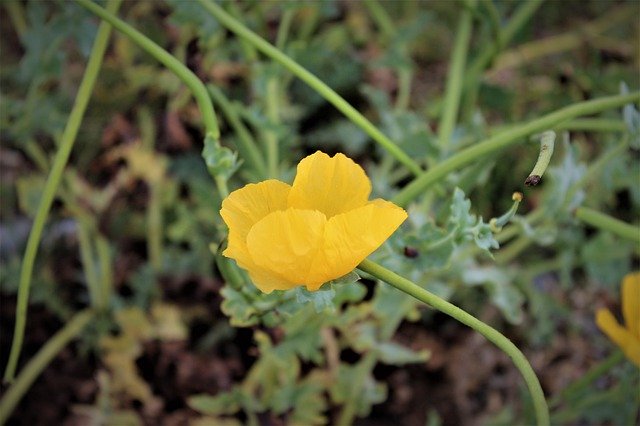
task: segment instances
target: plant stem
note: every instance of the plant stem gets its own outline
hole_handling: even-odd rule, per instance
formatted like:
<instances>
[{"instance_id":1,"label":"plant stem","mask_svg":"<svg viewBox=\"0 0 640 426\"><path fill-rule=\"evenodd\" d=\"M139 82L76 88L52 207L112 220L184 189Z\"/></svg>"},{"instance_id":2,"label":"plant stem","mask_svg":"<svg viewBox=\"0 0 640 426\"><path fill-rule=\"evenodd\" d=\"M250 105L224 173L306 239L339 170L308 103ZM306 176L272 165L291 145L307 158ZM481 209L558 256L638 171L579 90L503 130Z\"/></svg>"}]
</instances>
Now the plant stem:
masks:
<instances>
[{"instance_id":1,"label":"plant stem","mask_svg":"<svg viewBox=\"0 0 640 426\"><path fill-rule=\"evenodd\" d=\"M509 356L522 374L533 400L538 425L549 425L549 414L548 409L541 386L534 372L526 358L522 353L509 339L493 328L452 304L440 298L407 279L369 260L365 259L357 268L389 284L411 296L450 316L475 330L484 336Z\"/></svg>"},{"instance_id":2,"label":"plant stem","mask_svg":"<svg viewBox=\"0 0 640 426\"><path fill-rule=\"evenodd\" d=\"M495 256L495 262L500 265L508 264L530 246L533 242L528 236L524 235L514 241L509 243L506 247L497 252Z\"/></svg>"},{"instance_id":3,"label":"plant stem","mask_svg":"<svg viewBox=\"0 0 640 426\"><path fill-rule=\"evenodd\" d=\"M555 126L552 130L560 131L564 130L577 131L588 131L611 132L622 132L626 130L626 126L623 120L616 119L585 118L586 119L575 119Z\"/></svg>"},{"instance_id":4,"label":"plant stem","mask_svg":"<svg viewBox=\"0 0 640 426\"><path fill-rule=\"evenodd\" d=\"M552 127L559 123L579 116L597 113L609 109L618 107L628 103L640 101L640 91L630 94L612 96L574 104L551 113L525 124L513 127L468 148L441 162L428 170L404 188L394 197L393 202L398 205L403 207L420 195L430 186L437 182L449 173L486 155L491 154L519 141L526 136Z\"/></svg>"},{"instance_id":5,"label":"plant stem","mask_svg":"<svg viewBox=\"0 0 640 426\"><path fill-rule=\"evenodd\" d=\"M86 310L78 313L66 323L64 327L48 340L38 352L25 366L21 371L17 378L6 391L0 402L0 424L4 424L16 406L35 380L59 352L73 339L81 332L94 316L93 311Z\"/></svg>"},{"instance_id":6,"label":"plant stem","mask_svg":"<svg viewBox=\"0 0 640 426\"><path fill-rule=\"evenodd\" d=\"M158 182L149 182L150 189L148 206L147 207L147 247L150 264L155 272L159 272L162 266L163 238L163 223L162 200L162 181Z\"/></svg>"},{"instance_id":7,"label":"plant stem","mask_svg":"<svg viewBox=\"0 0 640 426\"><path fill-rule=\"evenodd\" d=\"M102 312L109 308L113 286L112 263L111 258L110 247L107 239L96 230L96 251L99 263L100 271L100 281L99 304L98 309Z\"/></svg>"},{"instance_id":8,"label":"plant stem","mask_svg":"<svg viewBox=\"0 0 640 426\"><path fill-rule=\"evenodd\" d=\"M277 135L275 131L271 129L267 129L265 133L265 138L267 153L267 164L268 174L270 178L277 179L279 178L278 142ZM270 76L267 81L266 86L266 115L272 125L276 125L279 124L278 102L278 85L277 76Z\"/></svg>"},{"instance_id":9,"label":"plant stem","mask_svg":"<svg viewBox=\"0 0 640 426\"><path fill-rule=\"evenodd\" d=\"M213 105L205 87L201 80L190 70L172 55L141 33L125 22L121 20L111 12L106 10L89 0L74 0L79 4L109 23L115 28L128 37L140 47L178 76L183 83L190 89L199 107L207 133L211 133L214 139L219 139L220 135Z\"/></svg>"},{"instance_id":10,"label":"plant stem","mask_svg":"<svg viewBox=\"0 0 640 426\"><path fill-rule=\"evenodd\" d=\"M472 10L468 8L463 8L459 19L449 72L446 86L444 110L441 117L438 128L438 142L444 152L449 145L458 113L462 91L463 82L466 60L472 28Z\"/></svg>"},{"instance_id":11,"label":"plant stem","mask_svg":"<svg viewBox=\"0 0 640 426\"><path fill-rule=\"evenodd\" d=\"M602 230L608 231L618 236L635 242L640 244L640 227L632 225L595 210L585 207L578 207L575 212L575 217L587 224Z\"/></svg>"},{"instance_id":12,"label":"plant stem","mask_svg":"<svg viewBox=\"0 0 640 426\"><path fill-rule=\"evenodd\" d=\"M14 377L23 341L26 322L29 293L36 255L46 220L74 143L101 65L108 41L111 29L107 23L103 23L99 27L85 72L76 97L69 119L65 128L41 197L31 231L29 235L21 267L19 282L15 325L11 349L7 366L4 375L4 382L11 382ZM111 0L108 4L108 9L114 13L119 7L122 0Z\"/></svg>"},{"instance_id":13,"label":"plant stem","mask_svg":"<svg viewBox=\"0 0 640 426\"><path fill-rule=\"evenodd\" d=\"M238 138L237 148L245 159L250 163L252 168L256 170L261 177L267 179L267 169L262 155L253 137L238 115L233 105L220 89L208 83L207 88L211 97L220 109L223 115L235 132Z\"/></svg>"},{"instance_id":14,"label":"plant stem","mask_svg":"<svg viewBox=\"0 0 640 426\"><path fill-rule=\"evenodd\" d=\"M24 9L20 0L11 0L9 1L5 1L3 5L7 12L10 20L18 36L22 41L24 34L28 31L28 26L25 18Z\"/></svg>"},{"instance_id":15,"label":"plant stem","mask_svg":"<svg viewBox=\"0 0 640 426\"><path fill-rule=\"evenodd\" d=\"M577 391L585 387L602 375L607 373L616 365L623 361L625 357L623 352L620 350L616 350L607 358L593 367L577 380L560 392L560 394L550 400L549 405L553 407L558 405L565 399L569 397Z\"/></svg>"},{"instance_id":16,"label":"plant stem","mask_svg":"<svg viewBox=\"0 0 640 426\"><path fill-rule=\"evenodd\" d=\"M91 237L91 229L90 220L77 208L76 220L77 232L81 259L92 307L97 307L99 304L99 299L98 290L100 287L99 275L95 267L95 255Z\"/></svg>"},{"instance_id":17,"label":"plant stem","mask_svg":"<svg viewBox=\"0 0 640 426\"><path fill-rule=\"evenodd\" d=\"M258 35L246 27L211 0L198 0L204 8L216 18L220 23L240 37L248 41L264 54L279 63L307 84L345 115L350 120L361 128L394 157L416 175L420 175L422 171L421 167L368 120L345 100L322 81Z\"/></svg>"}]
</instances>

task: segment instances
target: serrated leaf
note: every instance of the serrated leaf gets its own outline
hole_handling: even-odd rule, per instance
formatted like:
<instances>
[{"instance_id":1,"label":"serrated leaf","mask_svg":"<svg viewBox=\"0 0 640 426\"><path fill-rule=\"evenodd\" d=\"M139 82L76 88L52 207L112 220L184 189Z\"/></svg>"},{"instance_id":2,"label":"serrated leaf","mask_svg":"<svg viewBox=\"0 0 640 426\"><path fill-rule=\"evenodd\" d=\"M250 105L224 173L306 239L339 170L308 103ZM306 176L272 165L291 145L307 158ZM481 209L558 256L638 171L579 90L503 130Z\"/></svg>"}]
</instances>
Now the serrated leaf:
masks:
<instances>
[{"instance_id":1,"label":"serrated leaf","mask_svg":"<svg viewBox=\"0 0 640 426\"><path fill-rule=\"evenodd\" d=\"M223 297L223 301L221 305L221 309L224 314L229 317L231 325L237 327L247 327L258 323L257 310L241 292L228 285L221 290L221 294Z\"/></svg>"}]
</instances>

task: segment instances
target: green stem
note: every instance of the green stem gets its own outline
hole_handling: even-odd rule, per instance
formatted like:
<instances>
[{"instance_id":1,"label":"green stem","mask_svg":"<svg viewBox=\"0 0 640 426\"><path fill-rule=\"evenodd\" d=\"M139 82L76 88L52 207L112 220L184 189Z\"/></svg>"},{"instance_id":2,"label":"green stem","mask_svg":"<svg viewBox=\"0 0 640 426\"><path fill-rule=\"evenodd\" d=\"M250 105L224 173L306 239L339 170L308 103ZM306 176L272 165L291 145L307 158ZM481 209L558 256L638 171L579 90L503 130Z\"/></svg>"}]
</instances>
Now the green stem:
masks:
<instances>
[{"instance_id":1,"label":"green stem","mask_svg":"<svg viewBox=\"0 0 640 426\"><path fill-rule=\"evenodd\" d=\"M257 171L261 177L267 178L267 169L262 155L253 137L238 115L234 107L229 100L220 89L208 83L207 88L211 97L220 109L223 115L235 132L238 138L237 148L240 152L243 158L247 160L251 165L251 167Z\"/></svg>"},{"instance_id":2,"label":"green stem","mask_svg":"<svg viewBox=\"0 0 640 426\"><path fill-rule=\"evenodd\" d=\"M497 252L495 256L495 263L502 265L509 263L519 255L530 246L534 242L527 236L522 236L514 241L509 243L505 248Z\"/></svg>"},{"instance_id":3,"label":"green stem","mask_svg":"<svg viewBox=\"0 0 640 426\"><path fill-rule=\"evenodd\" d=\"M113 286L112 263L111 258L110 247L107 239L96 230L96 251L99 263L100 271L100 281L99 304L98 308L100 312L106 311L109 306L111 298Z\"/></svg>"},{"instance_id":4,"label":"green stem","mask_svg":"<svg viewBox=\"0 0 640 426\"><path fill-rule=\"evenodd\" d=\"M462 91L463 82L466 60L472 28L472 10L468 8L463 8L460 16L456 33L456 38L453 50L451 63L447 79L444 109L439 123L438 132L438 140L441 148L446 149L449 145L454 128L458 113Z\"/></svg>"},{"instance_id":5,"label":"green stem","mask_svg":"<svg viewBox=\"0 0 640 426\"><path fill-rule=\"evenodd\" d=\"M274 126L279 124L278 101L278 85L277 76L270 76L267 81L266 94L266 115L270 122ZM274 130L268 129L265 133L265 139L267 151L267 164L268 174L270 178L277 179L279 175L278 169L279 165L278 154L278 141L276 133Z\"/></svg>"},{"instance_id":6,"label":"green stem","mask_svg":"<svg viewBox=\"0 0 640 426\"><path fill-rule=\"evenodd\" d=\"M583 119L575 119L555 126L552 130L561 131L565 130L574 131L587 131L610 132L622 132L626 130L626 126L623 120L616 119L585 118Z\"/></svg>"},{"instance_id":7,"label":"green stem","mask_svg":"<svg viewBox=\"0 0 640 426\"><path fill-rule=\"evenodd\" d=\"M99 277L95 267L95 254L91 239L91 226L88 219L84 217L84 214L78 210L76 215L77 233L79 242L79 246L82 264L88 289L92 307L97 307L99 304L99 297L98 290L100 287Z\"/></svg>"},{"instance_id":8,"label":"green stem","mask_svg":"<svg viewBox=\"0 0 640 426\"><path fill-rule=\"evenodd\" d=\"M369 260L365 259L357 268L389 284L411 296L450 316L475 330L484 336L509 356L522 374L533 400L538 425L549 425L549 412L542 389L535 373L524 355L509 339L493 328L452 304L429 292L416 284Z\"/></svg>"},{"instance_id":9,"label":"green stem","mask_svg":"<svg viewBox=\"0 0 640 426\"><path fill-rule=\"evenodd\" d=\"M201 80L190 70L183 64L173 56L147 37L113 14L94 3L90 0L74 0L79 4L109 23L115 28L128 37L140 47L178 76L182 81L191 91L196 101L201 112L207 133L211 133L214 139L219 139L220 134L213 105L205 87Z\"/></svg>"},{"instance_id":10,"label":"green stem","mask_svg":"<svg viewBox=\"0 0 640 426\"><path fill-rule=\"evenodd\" d=\"M575 212L576 218L596 228L610 232L618 236L635 242L640 244L640 227L632 225L595 210L585 207L578 207Z\"/></svg>"},{"instance_id":11,"label":"green stem","mask_svg":"<svg viewBox=\"0 0 640 426\"><path fill-rule=\"evenodd\" d=\"M162 261L163 243L162 239L163 235L162 189L162 181L158 182L149 182L150 188L149 202L147 208L147 244L150 262L152 267L155 272L159 272L162 266Z\"/></svg>"},{"instance_id":12,"label":"green stem","mask_svg":"<svg viewBox=\"0 0 640 426\"><path fill-rule=\"evenodd\" d=\"M248 41L264 54L279 63L307 84L334 106L355 124L361 128L394 157L416 175L423 173L421 167L368 120L345 100L322 81L258 35L246 27L211 0L198 0L206 10L214 16L220 23L240 37Z\"/></svg>"},{"instance_id":13,"label":"green stem","mask_svg":"<svg viewBox=\"0 0 640 426\"><path fill-rule=\"evenodd\" d=\"M19 281L15 326L10 354L4 377L4 382L11 382L14 377L23 341L26 322L29 293L36 255L46 220L74 143L101 65L108 41L111 29L109 25L105 23L99 27L89 60L72 109L69 119L65 128L41 197L31 231L29 235L22 263ZM122 0L111 0L108 4L108 10L116 12Z\"/></svg>"},{"instance_id":14,"label":"green stem","mask_svg":"<svg viewBox=\"0 0 640 426\"><path fill-rule=\"evenodd\" d=\"M3 5L7 11L10 20L19 38L22 40L24 35L28 30L28 26L25 18L24 9L20 0L12 0L6 1Z\"/></svg>"},{"instance_id":15,"label":"green stem","mask_svg":"<svg viewBox=\"0 0 640 426\"><path fill-rule=\"evenodd\" d=\"M593 367L586 373L577 380L560 392L560 394L550 400L549 405L553 407L559 405L563 400L568 398L577 391L584 388L600 376L607 373L615 366L625 359L624 353L620 350L616 350L607 358Z\"/></svg>"},{"instance_id":16,"label":"green stem","mask_svg":"<svg viewBox=\"0 0 640 426\"><path fill-rule=\"evenodd\" d=\"M276 48L282 51L285 47L286 43L290 30L293 18L295 14L295 10L291 8L286 8L283 12L280 23L278 29L276 40Z\"/></svg>"},{"instance_id":17,"label":"green stem","mask_svg":"<svg viewBox=\"0 0 640 426\"><path fill-rule=\"evenodd\" d=\"M18 403L36 379L61 350L84 329L94 316L93 312L89 310L85 310L78 313L59 331L51 338L50 338L38 352L25 366L21 371L17 378L6 391L0 402L0 424L4 424Z\"/></svg>"},{"instance_id":18,"label":"green stem","mask_svg":"<svg viewBox=\"0 0 640 426\"><path fill-rule=\"evenodd\" d=\"M393 202L400 206L405 206L424 192L430 186L437 182L449 173L482 157L500 150L521 140L526 136L551 128L559 123L579 116L592 114L640 100L640 91L631 94L612 96L574 104L551 113L525 124L513 127L507 130L474 145L439 163L418 177L395 196Z\"/></svg>"},{"instance_id":19,"label":"green stem","mask_svg":"<svg viewBox=\"0 0 640 426\"><path fill-rule=\"evenodd\" d=\"M521 231L522 227L520 224L512 223L505 228L496 235L496 239L498 243L502 244L518 234ZM526 215L524 220L528 225L532 225L542 219L545 215L545 209L539 208Z\"/></svg>"}]
</instances>

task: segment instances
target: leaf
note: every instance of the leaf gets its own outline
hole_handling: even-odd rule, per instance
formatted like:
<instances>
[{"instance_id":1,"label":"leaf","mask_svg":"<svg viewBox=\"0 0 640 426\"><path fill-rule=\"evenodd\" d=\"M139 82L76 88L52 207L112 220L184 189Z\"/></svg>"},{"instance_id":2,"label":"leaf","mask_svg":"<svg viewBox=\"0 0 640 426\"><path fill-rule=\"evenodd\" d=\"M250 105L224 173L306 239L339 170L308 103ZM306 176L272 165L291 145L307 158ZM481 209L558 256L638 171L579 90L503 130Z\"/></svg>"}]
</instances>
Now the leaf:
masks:
<instances>
[{"instance_id":1,"label":"leaf","mask_svg":"<svg viewBox=\"0 0 640 426\"><path fill-rule=\"evenodd\" d=\"M221 305L221 309L224 314L229 317L231 325L235 327L247 327L258 323L257 310L243 294L229 285L226 285L221 291L223 301Z\"/></svg>"},{"instance_id":2,"label":"leaf","mask_svg":"<svg viewBox=\"0 0 640 426\"><path fill-rule=\"evenodd\" d=\"M515 277L508 270L500 269L494 266L488 267L480 267L470 263L463 269L462 278L465 284L474 286L479 285L483 285L490 297L491 301L501 312L508 321L513 324L520 324L523 320L523 309L524 297L520 290L514 284Z\"/></svg>"},{"instance_id":3,"label":"leaf","mask_svg":"<svg viewBox=\"0 0 640 426\"><path fill-rule=\"evenodd\" d=\"M387 390L385 384L376 382L368 369L366 369L367 366L362 359L358 364L352 365L340 364L337 374L337 379L334 381L329 389L329 393L333 402L337 404L355 404L355 414L360 417L365 417L370 413L372 405L380 403L386 400L387 396Z\"/></svg>"},{"instance_id":4,"label":"leaf","mask_svg":"<svg viewBox=\"0 0 640 426\"><path fill-rule=\"evenodd\" d=\"M580 253L580 257L590 278L595 281L604 285L612 289L618 286L626 272L631 269L631 262L633 247L633 243L617 238L608 232L599 232L596 236L590 239L587 243L582 246Z\"/></svg>"},{"instance_id":5,"label":"leaf","mask_svg":"<svg viewBox=\"0 0 640 426\"><path fill-rule=\"evenodd\" d=\"M333 300L336 293L331 284L324 284L319 290L311 292L302 287L296 287L295 292L297 302L304 304L312 302L316 312L321 312L325 310L335 311L335 307L333 303Z\"/></svg>"},{"instance_id":6,"label":"leaf","mask_svg":"<svg viewBox=\"0 0 640 426\"><path fill-rule=\"evenodd\" d=\"M34 218L37 211L46 181L42 176L35 175L31 176L19 177L16 182L16 186L19 206L22 211L26 213L29 217Z\"/></svg>"}]
</instances>

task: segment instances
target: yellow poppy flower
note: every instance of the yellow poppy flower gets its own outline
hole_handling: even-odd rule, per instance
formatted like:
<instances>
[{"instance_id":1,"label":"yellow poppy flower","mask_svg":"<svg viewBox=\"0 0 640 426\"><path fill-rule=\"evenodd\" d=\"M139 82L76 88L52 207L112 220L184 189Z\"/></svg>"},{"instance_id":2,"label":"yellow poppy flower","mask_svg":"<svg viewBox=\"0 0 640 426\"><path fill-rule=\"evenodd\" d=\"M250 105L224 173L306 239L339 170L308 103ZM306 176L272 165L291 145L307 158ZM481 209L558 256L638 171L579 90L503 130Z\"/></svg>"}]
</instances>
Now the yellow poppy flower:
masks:
<instances>
[{"instance_id":1,"label":"yellow poppy flower","mask_svg":"<svg viewBox=\"0 0 640 426\"><path fill-rule=\"evenodd\" d=\"M620 347L628 358L640 367L640 272L634 272L626 275L623 280L622 287L622 310L625 326L620 325L609 310L602 308L597 311L596 316L596 322L599 328L615 343Z\"/></svg>"},{"instance_id":2,"label":"yellow poppy flower","mask_svg":"<svg viewBox=\"0 0 640 426\"><path fill-rule=\"evenodd\" d=\"M379 199L368 201L371 184L363 169L343 154L336 154L333 158L319 151L301 160L297 168L297 173L292 186L277 180L267 180L257 184L249 184L231 193L222 203L221 216L229 228L228 248L222 254L237 261L239 266L246 270L257 287L266 294L276 290L285 290L304 285L311 291L317 290L324 283L340 277L350 272L389 237L407 217L406 211L392 203Z\"/></svg>"}]
</instances>

